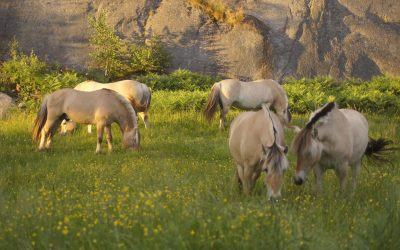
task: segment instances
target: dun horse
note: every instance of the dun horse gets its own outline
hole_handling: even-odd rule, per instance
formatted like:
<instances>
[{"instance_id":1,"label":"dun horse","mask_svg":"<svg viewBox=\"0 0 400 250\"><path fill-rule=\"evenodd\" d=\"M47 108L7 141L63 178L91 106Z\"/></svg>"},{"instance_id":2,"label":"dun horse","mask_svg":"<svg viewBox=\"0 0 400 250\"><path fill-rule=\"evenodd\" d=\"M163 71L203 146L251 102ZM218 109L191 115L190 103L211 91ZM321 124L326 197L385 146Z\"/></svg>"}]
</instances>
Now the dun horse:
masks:
<instances>
[{"instance_id":1,"label":"dun horse","mask_svg":"<svg viewBox=\"0 0 400 250\"><path fill-rule=\"evenodd\" d=\"M250 111L239 114L232 122L229 133L229 149L236 163L237 169L237 176L239 184L245 194L249 194L253 188L262 171L266 171L265 183L268 190L268 198L276 198L280 196L284 172L288 167L288 162L286 157L287 149L285 145L283 127L277 116L268 109L267 105L262 105L262 109L256 112Z\"/></svg>"},{"instance_id":2,"label":"dun horse","mask_svg":"<svg viewBox=\"0 0 400 250\"><path fill-rule=\"evenodd\" d=\"M48 149L50 146L52 138L63 119L68 117L78 123L89 124L95 124L97 128L97 142L96 153L100 153L100 147L102 140L105 127L107 137L108 149L112 152L112 143L111 124L115 122L118 124L123 135L123 142L126 147L132 149L137 149L140 145L140 136L135 111L127 100L116 92L108 89L103 89L91 92L85 92L72 89L61 89L50 94L45 97L42 104L35 121L32 137L36 141L40 138L39 150Z\"/></svg>"},{"instance_id":3,"label":"dun horse","mask_svg":"<svg viewBox=\"0 0 400 250\"><path fill-rule=\"evenodd\" d=\"M262 104L267 104L275 109L282 124L287 125L291 120L291 116L288 104L288 100L284 90L280 84L273 80L260 80L249 82L244 82L233 79L226 79L228 80L223 80L214 84L208 97L208 99L204 114L207 120L211 122L218 105L220 106L220 123L219 127L222 131L226 126L226 116L231 106L237 107L243 109L260 109Z\"/></svg>"},{"instance_id":4,"label":"dun horse","mask_svg":"<svg viewBox=\"0 0 400 250\"><path fill-rule=\"evenodd\" d=\"M98 90L104 88L113 90L117 92L126 98L131 104L134 109L144 122L147 129L149 127L148 116L148 112L150 107L151 99L151 92L147 85L136 81L130 80L125 80L111 83L99 83L95 81L86 81L81 83L77 85L74 89L84 91L91 91ZM63 124L62 133L67 133L66 128ZM88 130L90 134L91 131L91 125L88 125Z\"/></svg>"},{"instance_id":5,"label":"dun horse","mask_svg":"<svg viewBox=\"0 0 400 250\"><path fill-rule=\"evenodd\" d=\"M332 101L313 113L305 127L296 136L293 142L293 149L297 156L297 161L296 174L294 178L295 184L300 185L305 181L306 176L310 169L314 169L316 184L315 188L318 195L322 192L323 176L325 169L330 168L334 169L339 179L341 194L345 191L347 173L349 165L352 167L352 190L354 194L356 186L356 179L359 174L363 155L376 156L380 152L388 150L385 147L389 142L383 139L375 140L368 140L368 123L365 117L360 113L354 110L348 109L338 109L336 104Z\"/></svg>"}]
</instances>

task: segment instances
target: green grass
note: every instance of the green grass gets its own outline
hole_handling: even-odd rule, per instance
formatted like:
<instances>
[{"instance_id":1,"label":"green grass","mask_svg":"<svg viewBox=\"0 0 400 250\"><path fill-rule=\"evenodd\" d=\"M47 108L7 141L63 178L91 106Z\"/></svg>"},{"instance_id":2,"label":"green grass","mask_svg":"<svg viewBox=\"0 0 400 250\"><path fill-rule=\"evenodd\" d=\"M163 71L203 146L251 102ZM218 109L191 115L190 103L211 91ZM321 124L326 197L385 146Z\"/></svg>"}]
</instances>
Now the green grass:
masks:
<instances>
[{"instance_id":1,"label":"green grass","mask_svg":"<svg viewBox=\"0 0 400 250\"><path fill-rule=\"evenodd\" d=\"M227 132L219 132L216 120L211 126L204 122L199 112L193 111L174 112L154 109L150 115L150 129L145 130L141 121L142 149L138 152L126 152L121 145L121 134L114 126L114 153L108 154L103 143L104 154L95 155L96 138L81 127L73 136L56 136L50 152L38 152L30 137L34 116L15 112L11 119L0 122L0 249L116 249L290 249L400 249L400 162L399 154L395 155L394 166L375 166L365 161L354 198L338 196L338 180L332 171L326 172L323 197L317 198L312 193L313 177L309 179L303 187L296 187L291 181L294 174L295 160L293 153L289 152L290 167L285 176L282 199L277 202L269 202L260 177L251 198L239 194L234 178L234 166L227 147ZM400 144L399 118L390 116L368 116L371 137L385 136ZM301 125L307 120L307 116L294 116L294 124ZM293 135L287 132L287 144L291 142ZM229 114L231 121L236 111Z\"/></svg>"}]
</instances>

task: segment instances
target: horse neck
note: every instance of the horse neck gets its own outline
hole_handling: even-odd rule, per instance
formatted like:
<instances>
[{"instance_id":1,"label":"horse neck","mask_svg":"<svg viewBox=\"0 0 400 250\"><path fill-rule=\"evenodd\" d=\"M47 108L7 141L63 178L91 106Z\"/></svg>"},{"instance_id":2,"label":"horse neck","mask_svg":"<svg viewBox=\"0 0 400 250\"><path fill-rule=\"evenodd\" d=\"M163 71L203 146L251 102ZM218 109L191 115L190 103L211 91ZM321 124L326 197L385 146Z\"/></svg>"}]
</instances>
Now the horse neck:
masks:
<instances>
[{"instance_id":1,"label":"horse neck","mask_svg":"<svg viewBox=\"0 0 400 250\"><path fill-rule=\"evenodd\" d=\"M287 104L287 99L283 91L283 90L276 88L275 90L276 94L274 99L274 107L276 111L280 111L281 112L287 108L288 102Z\"/></svg>"},{"instance_id":2,"label":"horse neck","mask_svg":"<svg viewBox=\"0 0 400 250\"><path fill-rule=\"evenodd\" d=\"M120 115L117 116L117 122L120 126L121 131L123 132L127 132L133 130L137 125L136 117L132 117L129 112L130 111L126 111L124 114Z\"/></svg>"}]
</instances>

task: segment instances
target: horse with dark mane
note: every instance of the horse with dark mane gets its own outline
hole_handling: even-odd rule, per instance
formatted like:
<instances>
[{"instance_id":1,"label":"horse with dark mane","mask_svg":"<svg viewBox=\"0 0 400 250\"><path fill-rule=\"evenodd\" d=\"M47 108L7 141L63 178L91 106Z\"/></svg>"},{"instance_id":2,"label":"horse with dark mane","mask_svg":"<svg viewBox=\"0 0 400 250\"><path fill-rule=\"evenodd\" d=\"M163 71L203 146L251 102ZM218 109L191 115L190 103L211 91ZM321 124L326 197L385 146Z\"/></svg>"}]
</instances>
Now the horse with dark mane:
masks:
<instances>
[{"instance_id":1,"label":"horse with dark mane","mask_svg":"<svg viewBox=\"0 0 400 250\"><path fill-rule=\"evenodd\" d=\"M339 178L341 194L345 191L347 171L350 165L352 169L352 191L354 192L356 188L356 179L360 172L361 164L363 156L372 157L383 159L379 157L379 153L395 148L385 148L390 142L382 138L377 140L369 139L368 134L368 123L365 117L360 113L351 109L338 109L336 103L332 102L325 105L313 113L306 125L295 137L292 146L297 156L297 161L296 174L294 178L295 184L300 185L304 182L307 175L310 169L314 169L316 184L316 193L322 193L323 173L328 168L333 168Z\"/></svg>"}]
</instances>

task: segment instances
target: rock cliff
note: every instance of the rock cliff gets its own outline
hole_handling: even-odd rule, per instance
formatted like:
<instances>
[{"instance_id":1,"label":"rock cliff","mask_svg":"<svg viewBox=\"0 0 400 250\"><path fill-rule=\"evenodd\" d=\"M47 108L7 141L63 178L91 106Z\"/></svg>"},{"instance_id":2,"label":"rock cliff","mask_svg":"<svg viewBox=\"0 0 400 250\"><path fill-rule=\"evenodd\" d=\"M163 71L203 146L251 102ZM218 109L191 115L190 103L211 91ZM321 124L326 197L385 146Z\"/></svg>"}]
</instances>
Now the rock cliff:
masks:
<instances>
[{"instance_id":1,"label":"rock cliff","mask_svg":"<svg viewBox=\"0 0 400 250\"><path fill-rule=\"evenodd\" d=\"M185 0L112 0L57 0L1 0L0 5L0 58L5 60L8 49L8 43L15 36L25 53L33 50L41 57L70 68L83 69L87 66L89 29L87 23L88 15L106 11L108 23L113 26L122 38L135 41L142 40L151 35L159 35L166 44L173 57L171 70L178 68L185 68L204 73L220 74L241 79L271 78L280 79L290 76L299 77L311 77L317 75L330 75L335 78L358 77L365 79L378 74L400 75L400 2L396 0L304 0L300 1L286 0L224 0L224 4L234 10L241 8L246 16L241 23L232 27L222 22L217 22L199 9L192 6Z\"/></svg>"}]
</instances>

